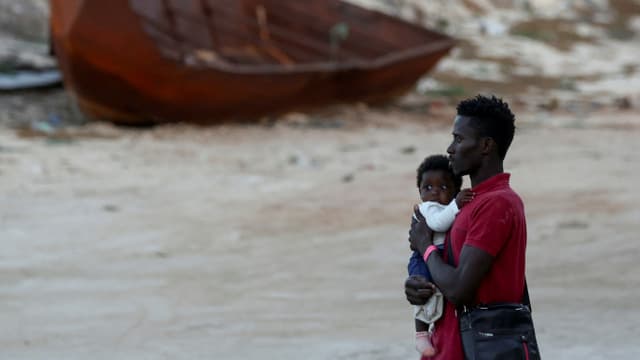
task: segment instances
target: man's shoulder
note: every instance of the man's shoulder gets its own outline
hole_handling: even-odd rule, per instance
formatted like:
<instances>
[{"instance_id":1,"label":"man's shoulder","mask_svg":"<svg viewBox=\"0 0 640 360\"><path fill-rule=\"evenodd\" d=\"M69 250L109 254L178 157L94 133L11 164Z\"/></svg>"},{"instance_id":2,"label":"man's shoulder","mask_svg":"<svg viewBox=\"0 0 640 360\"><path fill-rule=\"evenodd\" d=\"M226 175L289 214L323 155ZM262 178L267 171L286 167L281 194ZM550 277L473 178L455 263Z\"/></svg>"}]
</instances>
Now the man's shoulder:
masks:
<instances>
[{"instance_id":1,"label":"man's shoulder","mask_svg":"<svg viewBox=\"0 0 640 360\"><path fill-rule=\"evenodd\" d=\"M514 191L511 187L507 187L499 189L486 193L481 199L486 202L491 202L518 203L522 203L520 195Z\"/></svg>"},{"instance_id":2,"label":"man's shoulder","mask_svg":"<svg viewBox=\"0 0 640 360\"><path fill-rule=\"evenodd\" d=\"M522 213L524 209L524 205L520 197L516 192L509 188L505 188L487 193L473 200L471 204L473 204L471 214L470 212L471 217L477 219L490 218L503 213Z\"/></svg>"}]
</instances>

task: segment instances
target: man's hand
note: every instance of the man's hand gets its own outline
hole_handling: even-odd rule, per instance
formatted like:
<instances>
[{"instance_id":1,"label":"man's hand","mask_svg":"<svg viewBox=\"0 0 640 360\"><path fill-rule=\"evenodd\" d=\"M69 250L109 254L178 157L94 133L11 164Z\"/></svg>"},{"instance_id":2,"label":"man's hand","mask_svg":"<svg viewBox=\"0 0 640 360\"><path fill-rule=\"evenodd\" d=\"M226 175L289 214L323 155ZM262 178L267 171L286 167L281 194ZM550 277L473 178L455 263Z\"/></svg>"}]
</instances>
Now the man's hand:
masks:
<instances>
[{"instance_id":1,"label":"man's hand","mask_svg":"<svg viewBox=\"0 0 640 360\"><path fill-rule=\"evenodd\" d=\"M418 251L422 256L430 244L431 246L433 242L432 238L433 236L433 232L427 225L425 219L420 212L417 205L414 208L414 216L417 221L412 221L411 228L409 232L409 236L410 248L415 251Z\"/></svg>"},{"instance_id":2,"label":"man's hand","mask_svg":"<svg viewBox=\"0 0 640 360\"><path fill-rule=\"evenodd\" d=\"M466 204L472 201L475 195L476 194L470 190L472 189L467 188L459 191L458 195L457 195L455 200L458 207L460 209Z\"/></svg>"},{"instance_id":3,"label":"man's hand","mask_svg":"<svg viewBox=\"0 0 640 360\"><path fill-rule=\"evenodd\" d=\"M407 299L411 304L416 305L424 305L429 299L433 294L435 290L435 285L429 282L422 276L417 275L409 276L405 282L405 294Z\"/></svg>"}]
</instances>

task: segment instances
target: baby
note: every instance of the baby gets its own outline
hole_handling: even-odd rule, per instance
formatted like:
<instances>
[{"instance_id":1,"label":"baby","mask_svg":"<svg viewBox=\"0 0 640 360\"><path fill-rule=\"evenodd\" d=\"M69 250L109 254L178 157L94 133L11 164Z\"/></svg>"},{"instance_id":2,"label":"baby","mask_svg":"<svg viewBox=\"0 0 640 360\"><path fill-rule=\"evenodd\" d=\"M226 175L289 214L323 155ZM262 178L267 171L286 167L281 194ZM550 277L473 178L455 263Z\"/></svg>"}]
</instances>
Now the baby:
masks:
<instances>
[{"instance_id":1,"label":"baby","mask_svg":"<svg viewBox=\"0 0 640 360\"><path fill-rule=\"evenodd\" d=\"M470 189L460 190L462 183L462 177L454 174L450 168L448 158L443 155L433 155L426 158L417 169L417 185L422 203L418 206L428 225L434 232L433 242L442 254L444 247L445 233L450 229L460 208L473 199L473 194ZM442 294L438 289L425 305L414 306L414 315L416 327L416 348L421 355L427 357L435 355L436 351L431 342L431 336L434 330L434 323L442 316L443 300ZM434 282L422 257L418 252L414 251L409 261L408 268L409 275L422 275L429 281ZM412 221L417 221L414 214Z\"/></svg>"}]
</instances>

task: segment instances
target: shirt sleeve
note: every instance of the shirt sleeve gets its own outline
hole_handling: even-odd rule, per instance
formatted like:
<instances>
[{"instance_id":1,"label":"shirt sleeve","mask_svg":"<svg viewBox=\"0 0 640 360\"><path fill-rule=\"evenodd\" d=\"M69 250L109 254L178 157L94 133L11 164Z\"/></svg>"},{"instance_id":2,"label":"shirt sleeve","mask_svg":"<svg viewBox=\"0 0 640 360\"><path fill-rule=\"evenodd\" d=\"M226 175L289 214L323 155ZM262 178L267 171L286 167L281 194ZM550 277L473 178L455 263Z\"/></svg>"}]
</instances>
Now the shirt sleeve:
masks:
<instances>
[{"instance_id":1,"label":"shirt sleeve","mask_svg":"<svg viewBox=\"0 0 640 360\"><path fill-rule=\"evenodd\" d=\"M512 205L507 199L499 197L496 197L487 199L473 209L471 225L467 233L465 244L476 247L486 252L495 257L505 245L506 240L510 238L514 220L514 210Z\"/></svg>"},{"instance_id":2,"label":"shirt sleeve","mask_svg":"<svg viewBox=\"0 0 640 360\"><path fill-rule=\"evenodd\" d=\"M460 212L454 199L445 208L443 205L436 202L428 201L420 204L419 207L421 214L425 217L427 224L433 231L440 232L447 232L455 220L456 214Z\"/></svg>"}]
</instances>

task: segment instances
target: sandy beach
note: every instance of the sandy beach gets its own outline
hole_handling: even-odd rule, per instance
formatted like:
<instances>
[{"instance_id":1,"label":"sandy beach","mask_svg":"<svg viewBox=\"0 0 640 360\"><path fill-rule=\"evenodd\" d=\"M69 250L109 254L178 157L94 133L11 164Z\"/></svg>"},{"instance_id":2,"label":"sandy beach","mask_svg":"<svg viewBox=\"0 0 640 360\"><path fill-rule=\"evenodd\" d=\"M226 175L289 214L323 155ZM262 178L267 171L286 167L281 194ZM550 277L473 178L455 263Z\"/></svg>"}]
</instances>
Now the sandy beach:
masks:
<instances>
[{"instance_id":1,"label":"sandy beach","mask_svg":"<svg viewBox=\"0 0 640 360\"><path fill-rule=\"evenodd\" d=\"M11 129L0 129L0 234L2 281L0 288L0 358L19 359L413 359L411 313L401 291L409 253L406 237L411 206L417 199L414 169L425 155L444 151L449 141L451 107L434 116L414 115L388 110L338 111L316 126L279 123L274 126L230 126L203 128L181 125L134 131L95 123L82 128L85 135L60 139L25 137ZM640 318L637 238L640 194L634 187L639 176L640 123L635 112L608 112L579 117L569 114L518 113L518 131L506 163L514 187L523 197L527 211L529 236L527 272L539 340L545 359L637 359L640 347L633 339L640 335Z\"/></svg>"}]
</instances>

